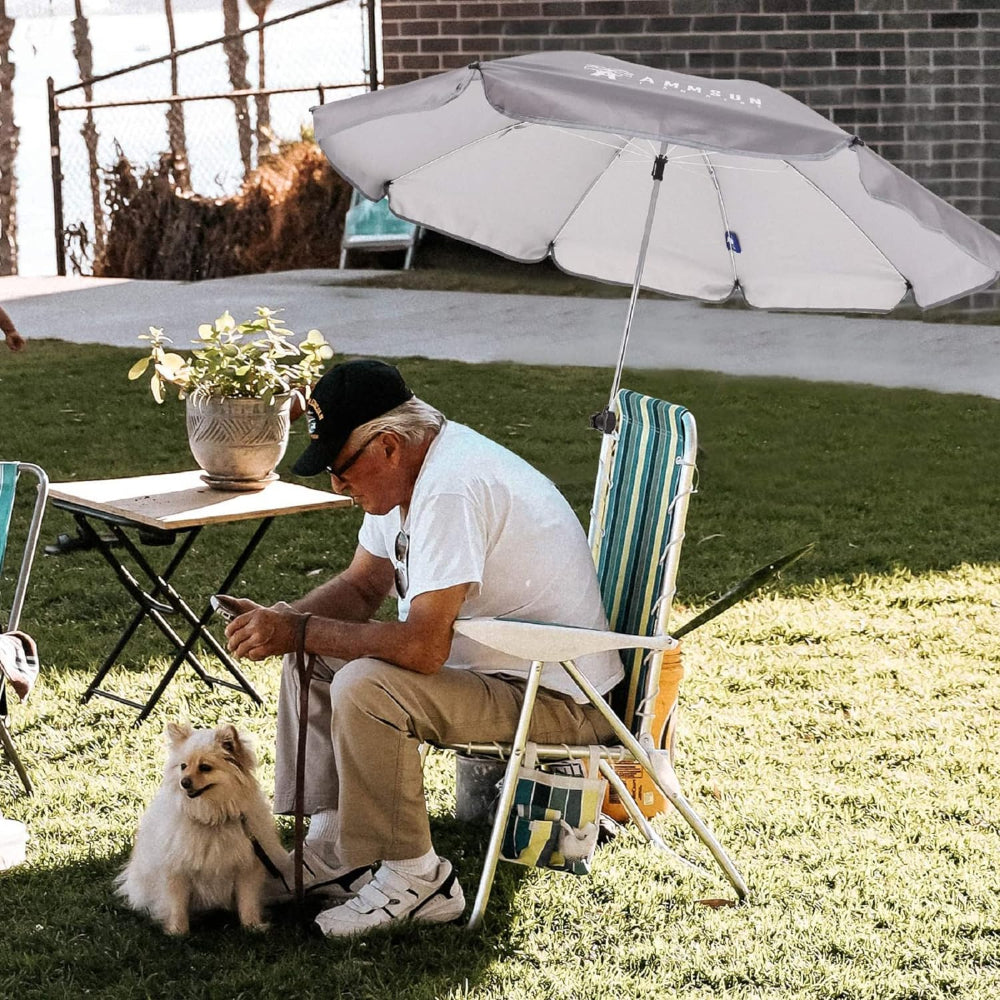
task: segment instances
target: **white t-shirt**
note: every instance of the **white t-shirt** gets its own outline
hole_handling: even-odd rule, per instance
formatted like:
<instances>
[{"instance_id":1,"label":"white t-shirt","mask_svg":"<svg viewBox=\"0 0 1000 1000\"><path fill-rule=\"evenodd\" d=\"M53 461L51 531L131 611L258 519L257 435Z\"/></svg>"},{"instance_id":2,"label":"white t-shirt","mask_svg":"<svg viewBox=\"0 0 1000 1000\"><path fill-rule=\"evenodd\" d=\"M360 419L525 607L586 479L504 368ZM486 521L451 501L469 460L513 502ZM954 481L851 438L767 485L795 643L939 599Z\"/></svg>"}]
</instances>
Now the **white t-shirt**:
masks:
<instances>
[{"instance_id":1,"label":"white t-shirt","mask_svg":"<svg viewBox=\"0 0 1000 1000\"><path fill-rule=\"evenodd\" d=\"M507 617L602 629L608 628L591 552L577 516L552 482L517 455L464 425L448 421L431 444L415 484L405 525L401 525L399 507L384 515L365 514L358 541L370 554L399 564L394 555L397 535L403 526L409 538L406 561L407 591L399 601L399 619L405 621L411 601L420 594L466 583L471 585L458 617ZM495 673L515 671L523 675L525 662L456 634L447 665ZM578 667L603 694L624 675L617 651L580 657ZM540 683L548 688L568 693L581 703L586 700L558 664L545 665Z\"/></svg>"}]
</instances>

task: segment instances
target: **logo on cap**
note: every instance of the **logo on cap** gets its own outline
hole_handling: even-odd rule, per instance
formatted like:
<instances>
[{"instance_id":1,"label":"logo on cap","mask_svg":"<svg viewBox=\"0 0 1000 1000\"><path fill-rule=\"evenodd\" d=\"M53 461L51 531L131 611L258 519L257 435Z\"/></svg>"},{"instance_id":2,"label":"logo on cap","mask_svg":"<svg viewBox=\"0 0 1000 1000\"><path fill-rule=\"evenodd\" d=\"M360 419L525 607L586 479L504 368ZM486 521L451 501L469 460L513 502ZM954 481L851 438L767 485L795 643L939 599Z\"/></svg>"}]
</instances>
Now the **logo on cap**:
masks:
<instances>
[{"instance_id":1,"label":"logo on cap","mask_svg":"<svg viewBox=\"0 0 1000 1000\"><path fill-rule=\"evenodd\" d=\"M314 396L309 399L307 406L307 419L309 435L311 439L316 440L319 436L318 431L319 423L323 418L322 409Z\"/></svg>"}]
</instances>

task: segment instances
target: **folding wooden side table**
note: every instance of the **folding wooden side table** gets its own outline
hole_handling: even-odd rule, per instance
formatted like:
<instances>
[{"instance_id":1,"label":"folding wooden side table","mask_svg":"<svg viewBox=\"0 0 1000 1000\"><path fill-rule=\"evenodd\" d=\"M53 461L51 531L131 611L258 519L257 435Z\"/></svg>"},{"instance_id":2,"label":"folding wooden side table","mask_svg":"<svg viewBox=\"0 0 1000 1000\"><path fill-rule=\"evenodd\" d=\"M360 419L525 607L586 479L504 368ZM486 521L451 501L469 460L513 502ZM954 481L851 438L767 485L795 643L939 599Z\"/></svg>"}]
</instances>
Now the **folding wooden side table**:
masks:
<instances>
[{"instance_id":1,"label":"folding wooden side table","mask_svg":"<svg viewBox=\"0 0 1000 1000\"><path fill-rule=\"evenodd\" d=\"M351 498L278 480L255 492L224 492L207 487L198 471L127 478L51 484L49 494L52 505L72 513L86 542L99 550L139 608L83 695L84 704L95 694L140 709L136 726L148 716L182 663L187 662L209 687L217 684L247 693L258 705L263 701L234 660L206 627L213 613L206 597L205 610L198 616L170 581L204 527L244 520L259 522L250 539L214 592L227 592L257 547L275 517L305 512L351 506ZM175 657L147 701L142 703L100 687L144 618L153 622L176 649ZM176 547L162 574L153 567L131 536L133 532L141 543ZM192 649L200 638L217 656L232 679L210 675ZM116 554L119 545L149 581L145 586ZM191 628L184 639L166 618L175 615ZM106 540L95 525L108 527L115 541Z\"/></svg>"}]
</instances>

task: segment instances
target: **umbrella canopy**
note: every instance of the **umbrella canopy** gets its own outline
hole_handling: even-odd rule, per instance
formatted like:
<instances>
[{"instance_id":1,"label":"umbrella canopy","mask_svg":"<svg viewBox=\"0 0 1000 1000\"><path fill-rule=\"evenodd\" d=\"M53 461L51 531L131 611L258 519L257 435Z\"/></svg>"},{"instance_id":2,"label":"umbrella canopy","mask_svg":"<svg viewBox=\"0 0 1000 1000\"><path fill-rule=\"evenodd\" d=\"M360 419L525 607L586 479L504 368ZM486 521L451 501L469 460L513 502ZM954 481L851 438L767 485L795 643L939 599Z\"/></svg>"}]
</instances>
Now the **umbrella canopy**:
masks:
<instances>
[{"instance_id":1,"label":"umbrella canopy","mask_svg":"<svg viewBox=\"0 0 1000 1000\"><path fill-rule=\"evenodd\" d=\"M497 60L315 108L315 136L337 170L373 201L387 195L394 214L521 261L552 260L569 273L709 301L723 301L739 289L750 305L763 308L889 311L911 290L918 305L927 309L989 285L1000 275L1000 238L941 200L847 133L786 94L758 83L707 79L648 68L590 52L550 52Z\"/></svg>"}]
</instances>

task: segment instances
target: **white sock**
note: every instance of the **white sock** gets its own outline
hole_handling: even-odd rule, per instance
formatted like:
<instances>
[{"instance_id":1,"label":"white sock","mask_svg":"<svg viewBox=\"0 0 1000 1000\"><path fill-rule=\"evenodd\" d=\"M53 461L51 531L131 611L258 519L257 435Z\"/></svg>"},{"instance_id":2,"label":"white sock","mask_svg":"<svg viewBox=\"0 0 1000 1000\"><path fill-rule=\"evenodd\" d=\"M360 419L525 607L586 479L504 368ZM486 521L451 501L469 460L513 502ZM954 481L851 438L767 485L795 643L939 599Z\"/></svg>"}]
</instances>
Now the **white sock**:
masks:
<instances>
[{"instance_id":1,"label":"white sock","mask_svg":"<svg viewBox=\"0 0 1000 1000\"><path fill-rule=\"evenodd\" d=\"M438 857L433 847L427 853L417 858L400 860L384 861L383 864L391 870L400 874L417 876L423 878L428 878L436 872L438 865Z\"/></svg>"},{"instance_id":2,"label":"white sock","mask_svg":"<svg viewBox=\"0 0 1000 1000\"><path fill-rule=\"evenodd\" d=\"M336 843L339 832L339 818L337 809L328 809L314 813L311 817L305 840L309 847L314 851L328 864L335 867L339 865L339 861L336 851Z\"/></svg>"}]
</instances>

